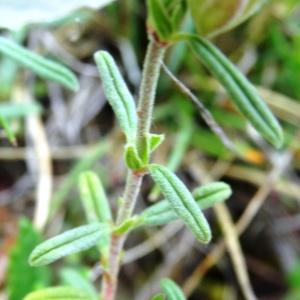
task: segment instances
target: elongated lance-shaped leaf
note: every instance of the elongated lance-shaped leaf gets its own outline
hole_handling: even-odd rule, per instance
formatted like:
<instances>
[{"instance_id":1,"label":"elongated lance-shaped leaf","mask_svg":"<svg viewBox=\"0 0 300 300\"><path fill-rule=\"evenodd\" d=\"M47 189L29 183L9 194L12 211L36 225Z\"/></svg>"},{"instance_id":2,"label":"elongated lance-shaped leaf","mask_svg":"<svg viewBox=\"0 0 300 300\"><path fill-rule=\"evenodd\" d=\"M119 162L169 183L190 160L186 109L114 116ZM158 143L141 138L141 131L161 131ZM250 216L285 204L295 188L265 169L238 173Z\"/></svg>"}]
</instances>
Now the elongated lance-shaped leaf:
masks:
<instances>
[{"instance_id":1,"label":"elongated lance-shaped leaf","mask_svg":"<svg viewBox=\"0 0 300 300\"><path fill-rule=\"evenodd\" d=\"M149 169L151 176L160 188L163 195L165 196L171 207L180 219L182 219L188 228L193 232L195 236L200 242L207 243L211 240L211 231L208 223L206 219L194 198L180 179L176 175L171 172L165 167L155 164L149 165Z\"/></svg>"},{"instance_id":2,"label":"elongated lance-shaped leaf","mask_svg":"<svg viewBox=\"0 0 300 300\"><path fill-rule=\"evenodd\" d=\"M4 37L0 37L0 53L12 59L21 65L29 69L41 77L45 79L53 81L58 83L74 91L78 90L79 86L78 82L74 74L67 68L58 63L51 60L45 58L31 51Z\"/></svg>"},{"instance_id":3,"label":"elongated lance-shaped leaf","mask_svg":"<svg viewBox=\"0 0 300 300\"><path fill-rule=\"evenodd\" d=\"M230 186L223 182L215 182L199 187L193 191L193 195L198 205L201 210L206 209L212 206L217 203L222 202L229 198L232 192ZM140 221L139 226L156 226L165 224L177 219L178 218L175 212L171 208L169 202L166 200L162 200L144 210L142 214L139 217Z\"/></svg>"},{"instance_id":4,"label":"elongated lance-shaped leaf","mask_svg":"<svg viewBox=\"0 0 300 300\"><path fill-rule=\"evenodd\" d=\"M160 284L162 289L167 296L167 300L185 300L186 298L183 293L179 286L172 280L165 278L160 281Z\"/></svg>"},{"instance_id":5,"label":"elongated lance-shaped leaf","mask_svg":"<svg viewBox=\"0 0 300 300\"><path fill-rule=\"evenodd\" d=\"M92 247L98 243L102 238L106 238L109 232L108 225L99 223L92 224L81 226L71 230L67 231L44 242L39 245L34 249L29 258L29 264L33 266L39 266L49 264L63 257L86 250Z\"/></svg>"},{"instance_id":6,"label":"elongated lance-shaped leaf","mask_svg":"<svg viewBox=\"0 0 300 300\"><path fill-rule=\"evenodd\" d=\"M229 94L232 100L238 108L251 123L254 127L262 136L276 147L280 147L283 142L283 135L282 130L277 120L273 115L254 87L238 69L225 57L221 51L208 41L202 38L190 35L189 40L193 50L200 59L222 84Z\"/></svg>"},{"instance_id":7,"label":"elongated lance-shaped leaf","mask_svg":"<svg viewBox=\"0 0 300 300\"><path fill-rule=\"evenodd\" d=\"M48 288L41 290L35 291L27 295L24 299L25 300L54 300L52 299L59 300L95 300L95 299L88 295L83 290L71 287L66 287L62 286L60 287L54 287Z\"/></svg>"},{"instance_id":8,"label":"elongated lance-shaped leaf","mask_svg":"<svg viewBox=\"0 0 300 300\"><path fill-rule=\"evenodd\" d=\"M7 103L1 103L0 106L0 116L2 116L6 118L11 118L24 117L30 114L37 114L41 112L42 110L41 106L37 103L19 103L9 102Z\"/></svg>"},{"instance_id":9,"label":"elongated lance-shaped leaf","mask_svg":"<svg viewBox=\"0 0 300 300\"><path fill-rule=\"evenodd\" d=\"M232 194L232 190L230 186L227 184L223 182L213 182L197 188L193 191L193 195L202 210L206 209L211 207L217 203L222 202L229 198Z\"/></svg>"},{"instance_id":10,"label":"elongated lance-shaped leaf","mask_svg":"<svg viewBox=\"0 0 300 300\"><path fill-rule=\"evenodd\" d=\"M124 81L120 72L112 56L108 52L104 51L97 51L94 56L102 81L104 92L120 124L121 128L125 134L129 143L134 143L136 137L137 127L137 119L136 106L133 97Z\"/></svg>"},{"instance_id":11,"label":"elongated lance-shaped leaf","mask_svg":"<svg viewBox=\"0 0 300 300\"><path fill-rule=\"evenodd\" d=\"M79 181L79 185L81 194L81 198L85 211L87 218L90 222L110 222L112 219L109 203L107 198L102 184L97 174L91 171L87 171L80 174Z\"/></svg>"}]
</instances>

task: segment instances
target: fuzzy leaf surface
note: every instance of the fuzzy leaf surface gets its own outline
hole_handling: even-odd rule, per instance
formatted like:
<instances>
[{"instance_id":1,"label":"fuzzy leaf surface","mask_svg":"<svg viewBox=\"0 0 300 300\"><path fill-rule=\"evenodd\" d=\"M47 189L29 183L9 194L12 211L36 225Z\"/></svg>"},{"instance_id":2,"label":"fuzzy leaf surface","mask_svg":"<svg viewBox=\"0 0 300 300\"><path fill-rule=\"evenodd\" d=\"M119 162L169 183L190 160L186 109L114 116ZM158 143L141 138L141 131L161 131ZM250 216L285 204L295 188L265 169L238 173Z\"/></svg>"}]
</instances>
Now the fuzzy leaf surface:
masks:
<instances>
[{"instance_id":1,"label":"fuzzy leaf surface","mask_svg":"<svg viewBox=\"0 0 300 300\"><path fill-rule=\"evenodd\" d=\"M79 88L79 84L75 76L69 69L62 65L54 61L45 58L23 47L9 39L8 38L0 37L0 54L4 55L15 61L20 65L32 71L44 79L49 80L56 82L73 91L77 91Z\"/></svg>"},{"instance_id":2,"label":"fuzzy leaf surface","mask_svg":"<svg viewBox=\"0 0 300 300\"><path fill-rule=\"evenodd\" d=\"M231 98L231 99L240 111L260 134L273 145L278 148L283 144L283 133L280 125L253 85L248 80L224 55L224 54L211 43L209 41L199 37L191 36L189 39L191 46L197 56L220 82L227 91Z\"/></svg>"},{"instance_id":3,"label":"fuzzy leaf surface","mask_svg":"<svg viewBox=\"0 0 300 300\"><path fill-rule=\"evenodd\" d=\"M112 56L108 52L104 51L97 51L94 56L102 81L104 92L120 124L121 128L125 134L128 142L134 143L136 137L137 125L137 117L135 101L126 84Z\"/></svg>"},{"instance_id":4,"label":"fuzzy leaf surface","mask_svg":"<svg viewBox=\"0 0 300 300\"><path fill-rule=\"evenodd\" d=\"M82 226L72 229L50 239L37 246L32 252L29 258L29 262L31 266L40 266L44 265L49 264L63 257L86 250L96 245L102 238L106 238L108 234L108 226L105 224L97 223Z\"/></svg>"},{"instance_id":5,"label":"fuzzy leaf surface","mask_svg":"<svg viewBox=\"0 0 300 300\"><path fill-rule=\"evenodd\" d=\"M149 170L152 177L169 203L171 207L177 215L194 234L198 241L204 243L208 243L211 239L211 231L208 223L206 219L198 205L196 201L181 180L174 174L165 167L159 165L153 164L149 166Z\"/></svg>"},{"instance_id":6,"label":"fuzzy leaf surface","mask_svg":"<svg viewBox=\"0 0 300 300\"><path fill-rule=\"evenodd\" d=\"M214 182L197 188L193 191L193 195L200 209L203 210L208 208L219 202L223 202L230 197L232 193L231 189L229 185L223 182ZM172 221L178 219L176 213L172 210L170 205L167 200L162 200L157 203L152 205L143 211L140 217L141 221L142 220L140 225L153 226L163 225Z\"/></svg>"}]
</instances>

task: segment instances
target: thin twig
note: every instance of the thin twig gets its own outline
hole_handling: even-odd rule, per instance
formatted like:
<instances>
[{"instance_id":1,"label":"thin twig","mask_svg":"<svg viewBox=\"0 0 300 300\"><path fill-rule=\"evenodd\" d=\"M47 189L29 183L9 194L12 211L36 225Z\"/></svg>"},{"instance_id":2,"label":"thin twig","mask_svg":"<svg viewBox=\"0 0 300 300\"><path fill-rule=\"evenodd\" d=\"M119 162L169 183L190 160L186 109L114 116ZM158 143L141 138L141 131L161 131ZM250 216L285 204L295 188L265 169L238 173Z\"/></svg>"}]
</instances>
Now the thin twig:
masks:
<instances>
[{"instance_id":1,"label":"thin twig","mask_svg":"<svg viewBox=\"0 0 300 300\"><path fill-rule=\"evenodd\" d=\"M223 130L215 120L211 113L208 111L198 97L181 81L171 72L165 64L162 64L163 69L165 72L173 81L186 96L191 99L194 104L196 105L199 110L202 117L206 123L217 136L219 137L223 144L237 156L239 157L243 157L242 153L238 150L234 144Z\"/></svg>"}]
</instances>

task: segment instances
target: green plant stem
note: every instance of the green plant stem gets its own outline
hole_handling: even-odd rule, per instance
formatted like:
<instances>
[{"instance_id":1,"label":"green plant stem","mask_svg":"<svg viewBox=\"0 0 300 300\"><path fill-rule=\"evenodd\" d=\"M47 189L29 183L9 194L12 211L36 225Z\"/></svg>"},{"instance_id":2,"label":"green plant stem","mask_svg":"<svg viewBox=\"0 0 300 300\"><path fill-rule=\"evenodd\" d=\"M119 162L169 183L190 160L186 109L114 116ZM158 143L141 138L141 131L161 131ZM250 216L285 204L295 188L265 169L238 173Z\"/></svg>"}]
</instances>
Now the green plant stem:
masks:
<instances>
[{"instance_id":1,"label":"green plant stem","mask_svg":"<svg viewBox=\"0 0 300 300\"><path fill-rule=\"evenodd\" d=\"M149 45L144 64L142 80L140 90L138 108L138 128L137 137L138 141L144 137L150 130L152 118L153 109L157 87L158 80L163 57L167 48L151 39Z\"/></svg>"},{"instance_id":2,"label":"green plant stem","mask_svg":"<svg viewBox=\"0 0 300 300\"><path fill-rule=\"evenodd\" d=\"M162 60L164 56L166 48L152 39L151 39L148 47L143 69L143 73L139 96L138 115L138 124L137 141L138 145L145 135L149 133L151 125L152 115L156 92ZM127 234L119 236L112 233L108 261L108 266L104 273L103 278L102 287L101 300L114 300L116 293L118 281L118 277L121 261L121 256L124 244L127 238ZM126 220L131 217L133 211L139 194L144 174L143 172L135 172L128 170L125 189L123 197L120 202L116 224L117 226L121 224Z\"/></svg>"}]
</instances>

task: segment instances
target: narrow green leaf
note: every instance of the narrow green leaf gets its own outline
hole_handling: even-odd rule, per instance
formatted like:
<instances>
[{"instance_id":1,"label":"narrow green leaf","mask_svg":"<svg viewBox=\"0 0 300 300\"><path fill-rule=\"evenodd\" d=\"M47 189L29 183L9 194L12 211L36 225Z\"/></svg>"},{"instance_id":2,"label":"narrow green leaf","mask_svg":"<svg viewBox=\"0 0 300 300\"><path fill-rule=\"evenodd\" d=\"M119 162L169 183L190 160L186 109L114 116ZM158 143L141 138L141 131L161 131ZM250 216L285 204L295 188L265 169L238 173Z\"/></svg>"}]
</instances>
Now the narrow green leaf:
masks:
<instances>
[{"instance_id":1,"label":"narrow green leaf","mask_svg":"<svg viewBox=\"0 0 300 300\"><path fill-rule=\"evenodd\" d=\"M149 0L147 1L148 9L148 24L149 28L155 32L159 37L161 39L164 41L166 40L172 35L173 31L173 26L170 18L169 18L165 8L164 5L163 1L159 0Z\"/></svg>"},{"instance_id":2,"label":"narrow green leaf","mask_svg":"<svg viewBox=\"0 0 300 300\"><path fill-rule=\"evenodd\" d=\"M76 162L64 180L59 185L54 193L49 218L52 218L59 210L62 205L64 200L69 194L78 181L78 178L82 172L90 169L109 151L110 147L110 143L105 139L100 139L96 144L91 151L89 151L82 157Z\"/></svg>"},{"instance_id":3,"label":"narrow green leaf","mask_svg":"<svg viewBox=\"0 0 300 300\"><path fill-rule=\"evenodd\" d=\"M49 264L63 257L86 250L92 247L97 244L100 240L108 235L108 226L105 224L97 223L81 226L71 230L67 231L44 242L36 247L31 254L29 258L29 264L32 266L40 266L44 265Z\"/></svg>"},{"instance_id":4,"label":"narrow green leaf","mask_svg":"<svg viewBox=\"0 0 300 300\"><path fill-rule=\"evenodd\" d=\"M1 77L0 86L0 101L6 101L10 96L14 86L16 82L18 70L18 64L14 61L6 57L1 57L0 70L0 79ZM11 39L18 43L22 43L26 37L28 33L28 29L24 27L22 29L15 31L10 31L8 35ZM1 5L3 5L3 1L0 1L0 19L0 23L4 20L1 18L1 14L5 14L2 10ZM12 19L11 15L7 17Z\"/></svg>"},{"instance_id":5,"label":"narrow green leaf","mask_svg":"<svg viewBox=\"0 0 300 300\"><path fill-rule=\"evenodd\" d=\"M90 296L85 293L85 291L76 288L70 287L51 287L53 288L48 288L34 292L31 293L27 295L24 299L25 300L54 300L52 299L59 300L94 300Z\"/></svg>"},{"instance_id":6,"label":"narrow green leaf","mask_svg":"<svg viewBox=\"0 0 300 300\"><path fill-rule=\"evenodd\" d=\"M166 224L174 220L178 219L178 218L177 214L173 211L168 201L166 200L162 200L158 202L145 209L139 217L140 217L141 221L139 225L144 226L158 226Z\"/></svg>"},{"instance_id":7,"label":"narrow green leaf","mask_svg":"<svg viewBox=\"0 0 300 300\"><path fill-rule=\"evenodd\" d=\"M172 280L165 278L167 279L162 279L160 282L161 287L166 294L167 296L167 300L184 300L186 299L182 291L178 285Z\"/></svg>"},{"instance_id":8,"label":"narrow green leaf","mask_svg":"<svg viewBox=\"0 0 300 300\"><path fill-rule=\"evenodd\" d=\"M232 194L232 192L231 187L227 184L223 182L215 182L196 188L193 192L193 194L195 198L201 209L206 209L211 207L217 203L222 202L229 198Z\"/></svg>"},{"instance_id":9,"label":"narrow green leaf","mask_svg":"<svg viewBox=\"0 0 300 300\"><path fill-rule=\"evenodd\" d=\"M41 106L37 103L20 103L8 102L6 103L0 103L0 116L7 118L13 118L24 117L30 114L36 114L41 113L42 109Z\"/></svg>"},{"instance_id":10,"label":"narrow green leaf","mask_svg":"<svg viewBox=\"0 0 300 300\"><path fill-rule=\"evenodd\" d=\"M127 144L125 148L124 156L127 167L133 170L138 170L142 168L143 167L143 163L140 158L136 148L135 146L131 144Z\"/></svg>"},{"instance_id":11,"label":"narrow green leaf","mask_svg":"<svg viewBox=\"0 0 300 300\"><path fill-rule=\"evenodd\" d=\"M77 80L74 74L70 70L63 66L53 61L46 59L39 55L31 51L4 37L0 37L0 53L12 59L21 65L29 69L41 77L45 79L53 81L58 83L70 89L71 90L76 91L80 88Z\"/></svg>"},{"instance_id":12,"label":"narrow green leaf","mask_svg":"<svg viewBox=\"0 0 300 300\"><path fill-rule=\"evenodd\" d=\"M79 179L79 186L80 190L81 198L87 218L90 223L95 222L111 222L112 218L111 212L108 200L105 193L103 186L97 174L91 171L85 171L80 174Z\"/></svg>"},{"instance_id":13,"label":"narrow green leaf","mask_svg":"<svg viewBox=\"0 0 300 300\"><path fill-rule=\"evenodd\" d=\"M149 166L149 170L152 177L156 183L160 188L164 196L165 196L171 207L180 219L182 219L186 226L191 229L191 230L199 241L204 243L208 243L211 239L211 233L209 225L206 219L194 198L180 179L166 168L162 166L153 164Z\"/></svg>"},{"instance_id":14,"label":"narrow green leaf","mask_svg":"<svg viewBox=\"0 0 300 300\"><path fill-rule=\"evenodd\" d=\"M137 126L137 117L135 101L123 79L119 70L113 58L108 52L104 51L97 51L94 56L102 81L104 92L120 124L121 128L127 137L127 141L134 144L136 136Z\"/></svg>"},{"instance_id":15,"label":"narrow green leaf","mask_svg":"<svg viewBox=\"0 0 300 300\"><path fill-rule=\"evenodd\" d=\"M222 202L229 198L232 192L230 186L223 182L214 182L200 187L194 190L193 195L198 205L201 210L206 209L212 206L217 203ZM140 215L141 223L138 225L151 226L156 226L165 224L177 219L178 218L175 212L171 208L169 202L166 200L162 200L157 203L152 205L143 211L144 212Z\"/></svg>"},{"instance_id":16,"label":"narrow green leaf","mask_svg":"<svg viewBox=\"0 0 300 300\"><path fill-rule=\"evenodd\" d=\"M262 136L276 147L280 147L283 142L283 135L282 130L277 120L259 95L255 88L235 66L225 57L221 51L208 41L202 38L194 36L189 36L189 40L192 48L196 54L207 67L222 84L229 94L232 100L238 108L251 123L254 127Z\"/></svg>"}]
</instances>

